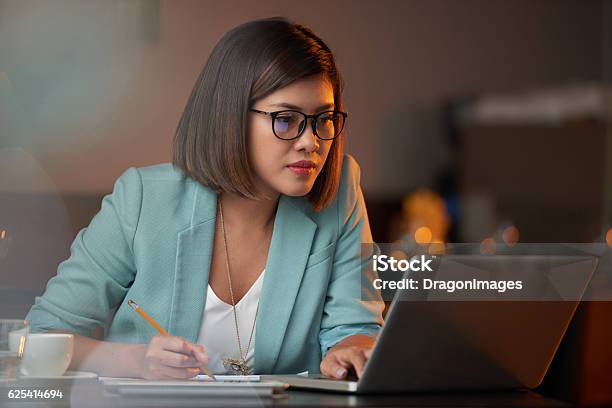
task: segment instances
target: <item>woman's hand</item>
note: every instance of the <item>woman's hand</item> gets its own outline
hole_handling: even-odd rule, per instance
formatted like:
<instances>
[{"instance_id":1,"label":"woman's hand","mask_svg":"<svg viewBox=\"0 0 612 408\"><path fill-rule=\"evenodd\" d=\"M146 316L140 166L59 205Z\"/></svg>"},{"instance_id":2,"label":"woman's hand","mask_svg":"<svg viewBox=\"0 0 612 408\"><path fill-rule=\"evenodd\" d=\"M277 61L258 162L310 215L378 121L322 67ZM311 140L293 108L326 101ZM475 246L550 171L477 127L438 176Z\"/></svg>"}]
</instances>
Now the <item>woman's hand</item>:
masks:
<instances>
[{"instance_id":1,"label":"woman's hand","mask_svg":"<svg viewBox=\"0 0 612 408\"><path fill-rule=\"evenodd\" d=\"M333 347L329 349L320 365L320 369L322 374L328 377L341 379L346 377L350 369L354 369L357 377L361 377L366 362L371 354L371 350L375 343L374 339L368 335L360 334L347 337Z\"/></svg>"},{"instance_id":2,"label":"woman's hand","mask_svg":"<svg viewBox=\"0 0 612 408\"><path fill-rule=\"evenodd\" d=\"M141 358L141 377L145 379L184 379L191 378L200 373L200 367L210 361L202 345L194 344L189 342L182 337L157 335L152 338L150 342L146 347Z\"/></svg>"}]
</instances>

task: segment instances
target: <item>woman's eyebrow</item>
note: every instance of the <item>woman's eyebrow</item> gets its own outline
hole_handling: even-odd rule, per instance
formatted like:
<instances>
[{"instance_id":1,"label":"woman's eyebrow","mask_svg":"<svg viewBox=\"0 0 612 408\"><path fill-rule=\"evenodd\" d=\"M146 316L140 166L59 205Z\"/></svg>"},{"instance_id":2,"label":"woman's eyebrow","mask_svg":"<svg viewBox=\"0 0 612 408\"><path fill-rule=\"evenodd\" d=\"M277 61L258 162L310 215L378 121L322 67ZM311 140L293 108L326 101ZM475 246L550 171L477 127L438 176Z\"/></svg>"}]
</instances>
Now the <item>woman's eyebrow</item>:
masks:
<instances>
[{"instance_id":1,"label":"woman's eyebrow","mask_svg":"<svg viewBox=\"0 0 612 408\"><path fill-rule=\"evenodd\" d=\"M302 110L302 108L298 106L288 103L278 103L270 105L273 106L287 108L287 109ZM327 103L329 104L322 105L315 109L315 111L320 111L328 109L333 109L335 104L331 103Z\"/></svg>"}]
</instances>

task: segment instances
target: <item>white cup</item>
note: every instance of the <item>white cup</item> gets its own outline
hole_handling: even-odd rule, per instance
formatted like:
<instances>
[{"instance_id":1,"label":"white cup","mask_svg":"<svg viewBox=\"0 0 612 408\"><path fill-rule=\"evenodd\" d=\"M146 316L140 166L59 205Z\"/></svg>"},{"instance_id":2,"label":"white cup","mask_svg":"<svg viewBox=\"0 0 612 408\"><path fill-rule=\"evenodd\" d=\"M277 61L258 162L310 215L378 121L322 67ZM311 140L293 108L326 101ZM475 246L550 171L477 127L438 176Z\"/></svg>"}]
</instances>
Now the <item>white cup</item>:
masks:
<instances>
[{"instance_id":1,"label":"white cup","mask_svg":"<svg viewBox=\"0 0 612 408\"><path fill-rule=\"evenodd\" d=\"M25 376L62 376L66 371L72 359L74 343L74 336L71 334L55 333L29 333L26 338L25 349L21 364L21 374ZM17 351L20 337L22 335L21 331L14 331L9 334L9 347L11 351Z\"/></svg>"}]
</instances>

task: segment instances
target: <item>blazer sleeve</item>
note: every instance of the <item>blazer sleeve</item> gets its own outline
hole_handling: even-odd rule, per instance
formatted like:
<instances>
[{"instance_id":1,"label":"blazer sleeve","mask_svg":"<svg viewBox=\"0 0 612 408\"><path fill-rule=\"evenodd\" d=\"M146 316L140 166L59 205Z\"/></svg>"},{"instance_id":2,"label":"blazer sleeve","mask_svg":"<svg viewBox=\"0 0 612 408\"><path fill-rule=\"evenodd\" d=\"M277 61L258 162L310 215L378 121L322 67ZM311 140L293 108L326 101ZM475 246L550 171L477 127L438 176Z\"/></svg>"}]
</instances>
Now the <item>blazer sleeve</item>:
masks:
<instances>
[{"instance_id":1,"label":"blazer sleeve","mask_svg":"<svg viewBox=\"0 0 612 408\"><path fill-rule=\"evenodd\" d=\"M96 214L88 226L79 231L70 248L70 257L59 265L57 275L50 279L42 296L37 297L26 318L30 323L30 331L35 332L42 332L50 330L61 330L92 337L92 332L100 327L105 329L115 308L124 298L135 277L136 269L134 258L134 238L139 219L142 197L142 183L138 169L129 168L115 182L113 192L103 198L100 211Z\"/></svg>"},{"instance_id":2,"label":"blazer sleeve","mask_svg":"<svg viewBox=\"0 0 612 408\"><path fill-rule=\"evenodd\" d=\"M325 301L319 337L323 357L329 348L348 336L358 334L366 334L376 338L383 322L382 315L384 304L378 292L368 290L373 287L370 282L373 277L362 273L373 254L380 254L380 248L373 242L360 182L360 170L356 161L349 155L344 155L343 174L338 196L338 235L330 280ZM361 243L372 243L369 247L373 252L367 256L361 256Z\"/></svg>"}]
</instances>

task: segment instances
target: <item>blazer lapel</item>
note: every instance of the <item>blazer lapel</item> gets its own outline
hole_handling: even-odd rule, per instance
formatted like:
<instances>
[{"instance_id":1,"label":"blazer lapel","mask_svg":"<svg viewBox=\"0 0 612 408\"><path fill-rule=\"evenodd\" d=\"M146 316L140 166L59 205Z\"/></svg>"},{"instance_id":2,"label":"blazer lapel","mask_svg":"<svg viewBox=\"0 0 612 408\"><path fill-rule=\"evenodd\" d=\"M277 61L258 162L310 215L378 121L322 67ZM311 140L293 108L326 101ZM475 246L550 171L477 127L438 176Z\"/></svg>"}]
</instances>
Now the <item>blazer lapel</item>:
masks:
<instances>
[{"instance_id":1,"label":"blazer lapel","mask_svg":"<svg viewBox=\"0 0 612 408\"><path fill-rule=\"evenodd\" d=\"M205 303L211 262L216 213L216 194L213 190L206 188L195 181L194 204L190 226L178 233L178 237L175 272L174 290L170 315L169 332L173 335L181 336L191 342L197 341Z\"/></svg>"},{"instance_id":2,"label":"blazer lapel","mask_svg":"<svg viewBox=\"0 0 612 408\"><path fill-rule=\"evenodd\" d=\"M291 197L280 195L267 262L263 285L260 300L259 312L255 337L255 373L268 373L272 372L278 356L294 305L304 272L317 226L304 212L301 207L301 203Z\"/></svg>"}]
</instances>

